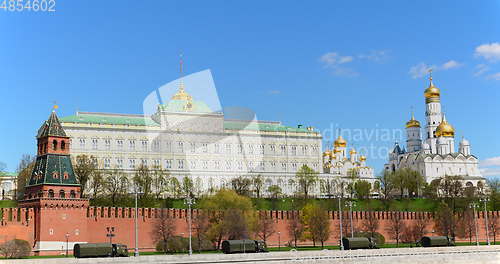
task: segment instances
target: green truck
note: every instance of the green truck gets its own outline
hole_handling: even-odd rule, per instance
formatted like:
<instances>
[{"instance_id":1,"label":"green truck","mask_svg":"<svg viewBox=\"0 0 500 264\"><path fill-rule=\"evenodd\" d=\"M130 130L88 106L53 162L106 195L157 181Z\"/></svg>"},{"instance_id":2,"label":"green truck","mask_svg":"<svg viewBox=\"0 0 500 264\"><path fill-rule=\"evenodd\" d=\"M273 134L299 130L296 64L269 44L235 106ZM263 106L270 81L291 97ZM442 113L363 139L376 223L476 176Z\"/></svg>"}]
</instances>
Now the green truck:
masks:
<instances>
[{"instance_id":1,"label":"green truck","mask_svg":"<svg viewBox=\"0 0 500 264\"><path fill-rule=\"evenodd\" d=\"M127 245L120 244L102 243L78 243L74 245L73 252L74 257L79 258L105 257L129 257L128 252Z\"/></svg>"},{"instance_id":2,"label":"green truck","mask_svg":"<svg viewBox=\"0 0 500 264\"><path fill-rule=\"evenodd\" d=\"M361 237L356 237L348 238L350 237L345 237L341 239L345 250L362 249L376 249L377 245L374 239L373 238Z\"/></svg>"},{"instance_id":3,"label":"green truck","mask_svg":"<svg viewBox=\"0 0 500 264\"><path fill-rule=\"evenodd\" d=\"M226 240L222 242L222 249L223 253L227 254L236 253L250 253L267 252L267 246L265 242L261 240L250 240L246 239L244 240Z\"/></svg>"},{"instance_id":4,"label":"green truck","mask_svg":"<svg viewBox=\"0 0 500 264\"><path fill-rule=\"evenodd\" d=\"M418 243L420 245L424 247L431 247L450 246L455 246L455 244L454 239L447 236L423 236Z\"/></svg>"}]
</instances>

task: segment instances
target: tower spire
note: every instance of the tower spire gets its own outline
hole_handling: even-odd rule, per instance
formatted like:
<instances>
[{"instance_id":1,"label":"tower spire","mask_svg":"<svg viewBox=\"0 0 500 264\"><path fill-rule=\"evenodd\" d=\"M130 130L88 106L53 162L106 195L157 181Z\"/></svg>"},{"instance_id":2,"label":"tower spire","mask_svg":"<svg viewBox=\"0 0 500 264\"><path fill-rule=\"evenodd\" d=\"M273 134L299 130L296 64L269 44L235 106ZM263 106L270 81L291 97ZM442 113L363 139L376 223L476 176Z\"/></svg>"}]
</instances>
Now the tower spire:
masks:
<instances>
[{"instance_id":1,"label":"tower spire","mask_svg":"<svg viewBox=\"0 0 500 264\"><path fill-rule=\"evenodd\" d=\"M192 97L185 91L185 86L183 80L183 63L184 65L183 58L183 53L181 52L179 56L180 56L179 67L179 75L180 73L179 82L179 87L177 93L172 96L172 100L181 100L192 101Z\"/></svg>"}]
</instances>

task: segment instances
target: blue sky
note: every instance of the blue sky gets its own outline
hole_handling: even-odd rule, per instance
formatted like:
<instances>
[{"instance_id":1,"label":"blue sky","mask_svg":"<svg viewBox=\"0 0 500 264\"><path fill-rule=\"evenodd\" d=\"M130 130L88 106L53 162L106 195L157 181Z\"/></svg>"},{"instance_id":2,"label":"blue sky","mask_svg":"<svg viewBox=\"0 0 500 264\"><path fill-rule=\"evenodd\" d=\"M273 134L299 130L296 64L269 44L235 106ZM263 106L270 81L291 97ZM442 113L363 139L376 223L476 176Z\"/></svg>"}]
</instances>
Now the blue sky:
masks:
<instances>
[{"instance_id":1,"label":"blue sky","mask_svg":"<svg viewBox=\"0 0 500 264\"><path fill-rule=\"evenodd\" d=\"M435 84L441 89L443 108L457 132L457 139L464 136L471 141L473 153L480 159L487 175L500 175L499 101L500 89L500 1L396 1L314 1L302 2L280 1L57 1L56 13L13 12L0 10L0 86L3 98L0 108L2 136L0 158L12 172L23 153L35 153L35 131L48 116L54 100L59 103L59 116L74 114L76 110L101 112L142 113L142 100L152 91L178 77L178 56L181 50L185 55L185 72L190 73L211 69L222 106L239 106L251 108L264 120L279 120L288 125L311 125L325 132L325 145L330 139L329 128L360 129L369 132L403 128L413 106L417 118L423 121L425 113L423 91L428 83L424 75L426 68L433 67ZM373 146L377 149L391 148L395 141L365 137L354 142L356 148ZM368 164L380 171L386 157L369 153Z\"/></svg>"}]
</instances>

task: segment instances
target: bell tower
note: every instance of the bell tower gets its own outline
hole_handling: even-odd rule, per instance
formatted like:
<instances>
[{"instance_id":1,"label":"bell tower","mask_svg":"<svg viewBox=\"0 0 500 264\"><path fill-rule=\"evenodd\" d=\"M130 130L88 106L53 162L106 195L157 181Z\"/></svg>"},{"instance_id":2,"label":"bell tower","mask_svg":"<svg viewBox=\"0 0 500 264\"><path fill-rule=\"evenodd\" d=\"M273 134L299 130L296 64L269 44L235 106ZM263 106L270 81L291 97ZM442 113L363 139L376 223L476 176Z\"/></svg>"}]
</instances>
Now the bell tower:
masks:
<instances>
[{"instance_id":1,"label":"bell tower","mask_svg":"<svg viewBox=\"0 0 500 264\"><path fill-rule=\"evenodd\" d=\"M37 134L37 158L29 181L25 187L24 198L19 203L19 207L31 208L35 211L33 238L35 242L33 250L38 254L44 254L44 252L66 250L67 246L70 252L75 242L83 242L87 240L86 231L86 211L89 204L88 199L81 198L81 187L74 172L70 156L70 139L66 134L60 123L54 109L48 119L41 126Z\"/></svg>"}]
</instances>

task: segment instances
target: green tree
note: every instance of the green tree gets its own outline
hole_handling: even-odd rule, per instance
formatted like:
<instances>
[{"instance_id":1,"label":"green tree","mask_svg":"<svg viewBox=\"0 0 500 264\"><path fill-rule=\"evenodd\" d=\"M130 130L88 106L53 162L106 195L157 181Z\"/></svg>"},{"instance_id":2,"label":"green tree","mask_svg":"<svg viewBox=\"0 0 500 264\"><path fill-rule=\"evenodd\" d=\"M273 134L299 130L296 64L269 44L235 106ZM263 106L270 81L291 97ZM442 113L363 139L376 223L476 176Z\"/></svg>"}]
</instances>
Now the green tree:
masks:
<instances>
[{"instance_id":1,"label":"green tree","mask_svg":"<svg viewBox=\"0 0 500 264\"><path fill-rule=\"evenodd\" d=\"M200 209L204 210L209 216L208 218L209 226L206 232L206 237L217 245L217 249L219 249L222 239L237 239L248 238L248 235L254 233L256 220L255 219L255 210L249 197L242 196L231 190L222 189L213 196L203 197L199 202Z\"/></svg>"},{"instance_id":2,"label":"green tree","mask_svg":"<svg viewBox=\"0 0 500 264\"><path fill-rule=\"evenodd\" d=\"M150 169L144 164L141 164L140 166L135 169L135 174L133 178L133 182L136 188L138 188L138 191L142 193L139 200L142 206L153 206L152 202L154 202L151 198L153 197L152 192L152 178Z\"/></svg>"},{"instance_id":3,"label":"green tree","mask_svg":"<svg viewBox=\"0 0 500 264\"><path fill-rule=\"evenodd\" d=\"M357 198L362 199L368 199L370 195L371 185L368 181L365 180L361 180L356 182L354 187L356 194Z\"/></svg>"},{"instance_id":4,"label":"green tree","mask_svg":"<svg viewBox=\"0 0 500 264\"><path fill-rule=\"evenodd\" d=\"M89 180L94 171L97 170L97 165L96 158L93 156L89 156L82 154L84 155L78 155L75 160L74 171L77 179L81 186L81 190L82 196L84 196L86 192L86 188Z\"/></svg>"},{"instance_id":5,"label":"green tree","mask_svg":"<svg viewBox=\"0 0 500 264\"><path fill-rule=\"evenodd\" d=\"M170 172L160 167L154 167L151 174L152 180L152 187L154 195L156 199L160 199L162 194L167 188L168 183L170 175Z\"/></svg>"},{"instance_id":6,"label":"green tree","mask_svg":"<svg viewBox=\"0 0 500 264\"><path fill-rule=\"evenodd\" d=\"M300 194L301 193L304 194L304 199L308 199L309 194L312 189L315 185L318 180L318 173L313 170L306 165L304 165L297 171L296 176Z\"/></svg>"},{"instance_id":7,"label":"green tree","mask_svg":"<svg viewBox=\"0 0 500 264\"><path fill-rule=\"evenodd\" d=\"M92 198L96 198L99 193L101 193L101 191L103 187L104 179L103 174L101 170L95 169L97 170L93 170L90 176L89 180L89 184L90 190L92 193Z\"/></svg>"},{"instance_id":8,"label":"green tree","mask_svg":"<svg viewBox=\"0 0 500 264\"><path fill-rule=\"evenodd\" d=\"M114 170L109 170L105 172L104 182L103 185L104 189L110 198L112 206L116 206L118 200L122 195L126 195L128 184L128 178L122 170L118 169L112 169Z\"/></svg>"},{"instance_id":9,"label":"green tree","mask_svg":"<svg viewBox=\"0 0 500 264\"><path fill-rule=\"evenodd\" d=\"M276 185L270 185L267 190L269 194L270 194L272 199L278 199L282 193L282 190L280 186Z\"/></svg>"},{"instance_id":10,"label":"green tree","mask_svg":"<svg viewBox=\"0 0 500 264\"><path fill-rule=\"evenodd\" d=\"M328 214L328 212L315 202L311 202L303 208L303 221L308 238L310 238L313 242L314 247L316 242L320 242L323 249L324 243L330 236L330 224Z\"/></svg>"},{"instance_id":11,"label":"green tree","mask_svg":"<svg viewBox=\"0 0 500 264\"><path fill-rule=\"evenodd\" d=\"M194 188L194 184L191 178L187 176L185 176L182 180L182 193L184 197L194 197L193 192Z\"/></svg>"}]
</instances>

